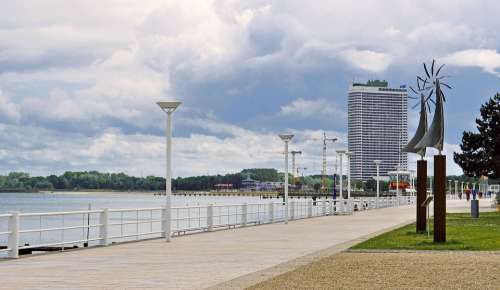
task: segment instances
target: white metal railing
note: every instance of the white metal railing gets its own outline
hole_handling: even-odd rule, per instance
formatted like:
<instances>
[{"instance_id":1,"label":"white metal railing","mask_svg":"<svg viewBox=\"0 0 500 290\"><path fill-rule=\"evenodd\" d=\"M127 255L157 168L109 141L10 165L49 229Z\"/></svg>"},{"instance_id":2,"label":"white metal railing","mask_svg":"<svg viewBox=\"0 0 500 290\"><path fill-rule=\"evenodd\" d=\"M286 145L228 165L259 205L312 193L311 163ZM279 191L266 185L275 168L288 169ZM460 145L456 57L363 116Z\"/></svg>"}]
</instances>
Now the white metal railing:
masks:
<instances>
[{"instance_id":1,"label":"white metal railing","mask_svg":"<svg viewBox=\"0 0 500 290\"><path fill-rule=\"evenodd\" d=\"M161 206L151 208L85 210L81 211L37 213L12 213L0 215L0 257L18 258L19 252L62 250L72 247L104 246L114 243L160 237L166 237L167 210ZM173 235L178 235L222 229L280 222L284 221L286 208L283 202L272 202L270 203L249 203L225 205L214 205L172 207L171 223ZM386 197L378 199L372 198L340 199L336 200L328 199L290 199L289 208L289 220L293 220L323 216L348 215L356 211L367 210L415 203L415 197L400 197L399 201L394 197Z\"/></svg>"}]
</instances>

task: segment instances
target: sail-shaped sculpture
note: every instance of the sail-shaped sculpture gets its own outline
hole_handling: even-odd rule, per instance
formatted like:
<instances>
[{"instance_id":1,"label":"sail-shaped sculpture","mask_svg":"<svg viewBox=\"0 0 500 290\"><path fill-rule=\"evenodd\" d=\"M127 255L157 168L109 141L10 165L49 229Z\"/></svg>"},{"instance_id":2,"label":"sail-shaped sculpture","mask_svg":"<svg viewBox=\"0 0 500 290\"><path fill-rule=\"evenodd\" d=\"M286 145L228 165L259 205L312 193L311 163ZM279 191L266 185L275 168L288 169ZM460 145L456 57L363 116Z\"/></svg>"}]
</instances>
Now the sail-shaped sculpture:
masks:
<instances>
[{"instance_id":1,"label":"sail-shaped sculpture","mask_svg":"<svg viewBox=\"0 0 500 290\"><path fill-rule=\"evenodd\" d=\"M435 87L436 105L434 117L429 129L420 141L416 144L415 149L424 149L428 147L436 148L439 152L440 155L443 149L444 133L444 110L443 105L444 99L444 95L441 89L440 82L437 78L435 82Z\"/></svg>"},{"instance_id":2,"label":"sail-shaped sculpture","mask_svg":"<svg viewBox=\"0 0 500 290\"><path fill-rule=\"evenodd\" d=\"M421 141L423 137L426 133L428 129L427 120L427 115L426 100L425 102L426 96L421 93L420 110L420 118L418 127L414 136L409 142L403 149L404 152L407 152L419 154L423 158L426 152L426 148L416 148L416 145Z\"/></svg>"}]
</instances>

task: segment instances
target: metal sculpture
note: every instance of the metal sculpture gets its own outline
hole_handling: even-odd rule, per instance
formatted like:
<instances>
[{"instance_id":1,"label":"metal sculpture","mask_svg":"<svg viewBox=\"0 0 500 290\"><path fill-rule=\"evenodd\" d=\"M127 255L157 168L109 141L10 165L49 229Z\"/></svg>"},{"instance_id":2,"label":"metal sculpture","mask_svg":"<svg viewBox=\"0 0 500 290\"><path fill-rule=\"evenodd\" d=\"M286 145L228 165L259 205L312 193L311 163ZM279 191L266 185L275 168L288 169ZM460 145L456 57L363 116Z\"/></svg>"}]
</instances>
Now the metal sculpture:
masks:
<instances>
[{"instance_id":1,"label":"metal sculpture","mask_svg":"<svg viewBox=\"0 0 500 290\"><path fill-rule=\"evenodd\" d=\"M444 139L444 108L443 106L446 99L441 86L451 89L451 86L441 81L448 76L438 76L445 64L441 65L435 72L435 59L432 62L430 73L425 63L423 65L427 77L424 81L424 86L423 90L430 90L429 94L426 100L434 103L436 107L433 119L429 129L419 142L414 147L421 150L427 147L437 148L440 156L443 149ZM434 94L435 100L431 99ZM425 85L429 82L429 86Z\"/></svg>"},{"instance_id":2,"label":"metal sculpture","mask_svg":"<svg viewBox=\"0 0 500 290\"><path fill-rule=\"evenodd\" d=\"M435 71L435 60L433 60L430 69L430 73L425 63L423 64L425 73L427 77L423 82L423 86L422 91L430 91L425 101L429 101L434 103L436 107L433 119L429 129L413 148L419 150L424 150L428 147L436 148L440 153L434 156L434 184L432 185L434 194L434 242L446 242L446 194L445 190L446 182L446 156L441 154L443 149L444 139L444 103L446 100L442 88L443 87L451 88L452 87L442 81L447 76L438 76L444 66L443 64ZM420 167L424 164L423 162L417 166ZM434 94L435 100L431 99Z\"/></svg>"},{"instance_id":3,"label":"metal sculpture","mask_svg":"<svg viewBox=\"0 0 500 290\"><path fill-rule=\"evenodd\" d=\"M420 118L418 126L415 135L403 149L403 151L413 153L419 154L422 160L425 155L427 148L416 148L416 146L427 132L428 128L427 123L427 108L430 113L430 106L429 102L430 98L430 93L429 96L424 95L426 80L423 80L419 75L417 78L417 90L410 86L411 91L413 91L416 95L420 95L420 102L416 104L411 108L415 109L420 103ZM410 96L409 98L413 99L418 100L418 97L414 97Z\"/></svg>"}]
</instances>

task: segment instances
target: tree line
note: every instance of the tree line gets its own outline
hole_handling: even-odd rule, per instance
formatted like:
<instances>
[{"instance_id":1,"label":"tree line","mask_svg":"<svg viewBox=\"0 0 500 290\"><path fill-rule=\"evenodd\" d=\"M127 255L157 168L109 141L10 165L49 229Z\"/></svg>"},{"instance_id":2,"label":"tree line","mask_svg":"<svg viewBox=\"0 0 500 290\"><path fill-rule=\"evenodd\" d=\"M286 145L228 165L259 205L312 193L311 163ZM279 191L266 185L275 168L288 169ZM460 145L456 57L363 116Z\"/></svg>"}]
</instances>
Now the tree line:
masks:
<instances>
[{"instance_id":1,"label":"tree line","mask_svg":"<svg viewBox=\"0 0 500 290\"><path fill-rule=\"evenodd\" d=\"M85 189L96 190L109 190L132 191L144 190L151 191L160 191L165 189L165 178L153 176L141 177L130 176L124 173L103 173L96 171L86 171L76 172L68 171L61 175L37 176L31 176L27 173L21 172L12 172L6 175L0 175L0 191L7 192L24 192L44 190L81 190ZM277 170L273 169L246 169L238 173L234 173L223 175L213 175L186 177L178 177L172 179L172 186L174 190L213 190L216 184L227 183L233 184L234 188L239 189L242 185L242 179L248 176L253 179L260 181L278 181L283 178L283 174L279 174Z\"/></svg>"}]
</instances>

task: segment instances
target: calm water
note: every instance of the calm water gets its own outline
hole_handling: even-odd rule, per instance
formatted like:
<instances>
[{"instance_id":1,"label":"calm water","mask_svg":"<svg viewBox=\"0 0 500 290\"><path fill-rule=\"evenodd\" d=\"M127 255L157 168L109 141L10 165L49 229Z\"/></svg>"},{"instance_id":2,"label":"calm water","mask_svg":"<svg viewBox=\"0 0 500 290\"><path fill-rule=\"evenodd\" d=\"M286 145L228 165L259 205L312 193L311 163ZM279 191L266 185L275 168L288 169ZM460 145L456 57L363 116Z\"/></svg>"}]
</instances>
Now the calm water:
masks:
<instances>
[{"instance_id":1,"label":"calm water","mask_svg":"<svg viewBox=\"0 0 500 290\"><path fill-rule=\"evenodd\" d=\"M93 209L108 208L129 208L152 207L159 207L165 205L165 196L153 196L153 194L115 193L108 193L104 192L96 193L89 193L81 192L77 193L69 192L65 193L0 193L0 214L12 211L29 212L43 212L60 211L87 210L89 203ZM217 204L233 204L246 202L253 203L270 200L257 197L228 197L190 196L173 196L172 200L173 206L196 205L205 205L210 203Z\"/></svg>"}]
</instances>

